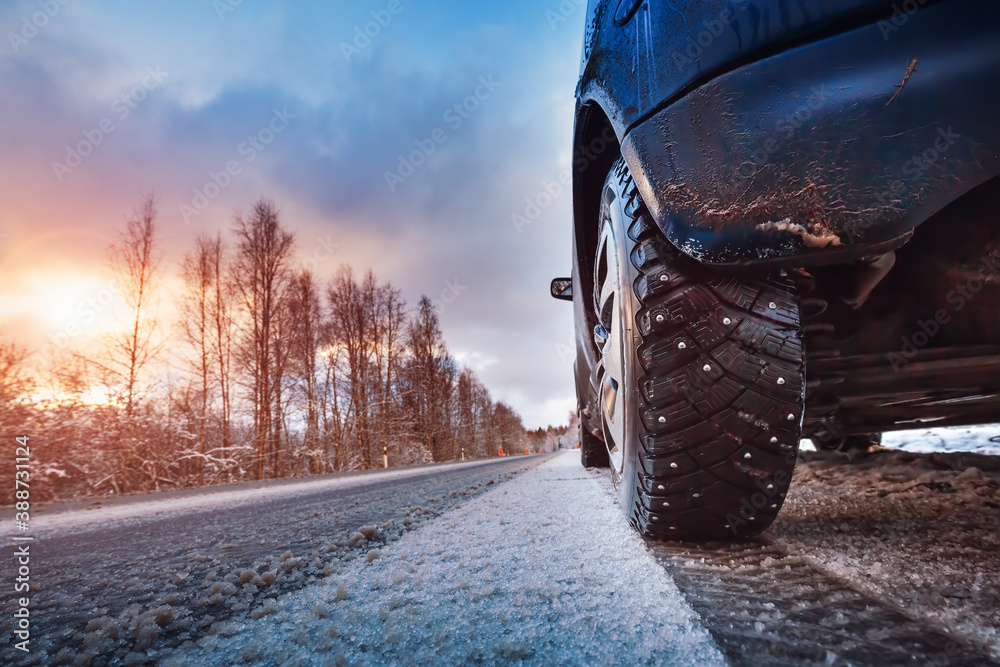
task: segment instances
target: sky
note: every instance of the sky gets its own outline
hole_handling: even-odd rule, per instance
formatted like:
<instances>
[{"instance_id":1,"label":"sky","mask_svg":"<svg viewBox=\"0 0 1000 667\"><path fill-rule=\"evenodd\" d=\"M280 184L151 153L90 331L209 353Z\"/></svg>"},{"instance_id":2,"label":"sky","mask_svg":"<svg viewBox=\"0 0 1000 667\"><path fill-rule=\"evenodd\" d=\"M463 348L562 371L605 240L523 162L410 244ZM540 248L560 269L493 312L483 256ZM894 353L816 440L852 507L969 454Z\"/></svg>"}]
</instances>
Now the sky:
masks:
<instances>
[{"instance_id":1,"label":"sky","mask_svg":"<svg viewBox=\"0 0 1000 667\"><path fill-rule=\"evenodd\" d=\"M558 190L558 175L570 165L574 99L586 9L583 0L511 0L487 3L417 0L145 0L8 0L0 4L0 330L0 335L38 349L49 344L83 346L114 325L107 248L128 212L146 193L156 192L164 251L164 308L169 309L178 265L198 234L230 229L234 214L264 196L274 201L297 238L297 255L324 281L345 261L399 287L411 305L424 293L438 302L442 331L455 358L476 371L496 398L512 404L529 428L563 423L573 407L571 305L548 296L549 279L570 274L572 202L568 187L549 199L542 193ZM511 218L541 196L541 215L518 228Z\"/></svg>"}]
</instances>

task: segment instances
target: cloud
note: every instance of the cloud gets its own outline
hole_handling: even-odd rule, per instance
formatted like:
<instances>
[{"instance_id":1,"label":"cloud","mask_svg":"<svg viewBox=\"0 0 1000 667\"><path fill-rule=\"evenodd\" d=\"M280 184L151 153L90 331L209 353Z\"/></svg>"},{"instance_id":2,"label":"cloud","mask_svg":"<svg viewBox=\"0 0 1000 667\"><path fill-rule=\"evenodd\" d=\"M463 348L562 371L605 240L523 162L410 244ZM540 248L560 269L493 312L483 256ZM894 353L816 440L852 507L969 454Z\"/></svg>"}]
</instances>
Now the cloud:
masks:
<instances>
[{"instance_id":1,"label":"cloud","mask_svg":"<svg viewBox=\"0 0 1000 667\"><path fill-rule=\"evenodd\" d=\"M572 97L583 18L576 32L570 24L552 32L539 6L526 2L461 10L411 2L358 57L347 63L339 47L374 7L331 8L323 4L281 4L264 9L244 3L221 21L201 3L186 0L167 8L97 0L70 12L19 56L0 56L0 87L18 92L2 99L0 175L11 188L2 212L12 239L68 227L109 233L143 192L156 188L168 247L167 263L177 262L199 231L227 228L235 211L263 195L275 200L298 235L300 254L305 256L332 237L340 253L321 267L331 274L342 260L398 285L412 304L424 293L436 299L451 280L466 288L440 312L444 333L453 351L475 363L494 394L514 404L530 427L561 421L574 402L570 360L560 358L556 346L569 340L571 308L548 297L548 279L569 271L571 198L567 188L520 234L510 220L566 166L572 129ZM170 74L61 185L50 168L83 133L111 114L112 101L140 81L146 67L158 65ZM71 265L100 274L104 253L97 242L78 247L70 258L64 245L51 244L31 259L34 267ZM233 161L241 169L187 225L180 209ZM240 147L267 128L277 110L294 116L251 161ZM386 171L400 172L400 158L418 164L393 190L386 184ZM0 26L11 23L9 11L0 14Z\"/></svg>"}]
</instances>

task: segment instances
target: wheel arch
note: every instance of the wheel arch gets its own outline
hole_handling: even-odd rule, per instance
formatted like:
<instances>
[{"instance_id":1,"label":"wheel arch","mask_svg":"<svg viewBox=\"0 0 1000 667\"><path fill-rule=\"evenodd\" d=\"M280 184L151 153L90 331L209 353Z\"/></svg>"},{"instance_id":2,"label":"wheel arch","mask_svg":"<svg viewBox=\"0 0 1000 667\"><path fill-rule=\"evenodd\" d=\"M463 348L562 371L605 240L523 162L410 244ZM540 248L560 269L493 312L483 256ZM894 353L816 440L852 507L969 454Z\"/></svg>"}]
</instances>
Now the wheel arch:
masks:
<instances>
[{"instance_id":1,"label":"wheel arch","mask_svg":"<svg viewBox=\"0 0 1000 667\"><path fill-rule=\"evenodd\" d=\"M575 252L574 261L580 281L580 294L585 297L593 293L593 266L600 230L598 219L601 193L609 171L621 153L621 144L611 120L598 103L591 101L578 105L574 134L572 171L573 181L573 209ZM588 322L592 325L589 308L584 308L588 316Z\"/></svg>"}]
</instances>

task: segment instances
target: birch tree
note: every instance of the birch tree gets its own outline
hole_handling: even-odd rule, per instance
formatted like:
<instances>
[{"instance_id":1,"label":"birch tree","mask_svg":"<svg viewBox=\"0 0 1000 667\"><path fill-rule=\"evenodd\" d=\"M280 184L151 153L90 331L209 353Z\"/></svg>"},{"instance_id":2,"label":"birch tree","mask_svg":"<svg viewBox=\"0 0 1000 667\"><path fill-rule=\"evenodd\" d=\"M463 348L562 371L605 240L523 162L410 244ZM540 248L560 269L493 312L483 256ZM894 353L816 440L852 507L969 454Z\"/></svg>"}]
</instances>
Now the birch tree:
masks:
<instances>
[{"instance_id":1,"label":"birch tree","mask_svg":"<svg viewBox=\"0 0 1000 667\"><path fill-rule=\"evenodd\" d=\"M121 442L122 465L120 481L122 493L130 489L135 452L136 412L141 375L162 348L163 343L155 339L157 332L157 320L153 299L158 277L161 254L158 247L156 221L157 211L154 195L149 195L127 216L124 228L109 249L109 262L124 301L126 314L121 330L110 335L107 344L108 360L107 369L123 383L124 425Z\"/></svg>"},{"instance_id":2,"label":"birch tree","mask_svg":"<svg viewBox=\"0 0 1000 667\"><path fill-rule=\"evenodd\" d=\"M295 236L282 226L276 206L269 200L261 199L245 214L237 214L233 228L237 241L236 256L232 268L232 280L240 307L246 316L245 328L240 354L249 378L250 400L253 407L254 478L259 480L277 472L279 466L281 422L279 417L282 398L280 379L280 341L277 336L282 309L288 296L290 280L290 266Z\"/></svg>"}]
</instances>

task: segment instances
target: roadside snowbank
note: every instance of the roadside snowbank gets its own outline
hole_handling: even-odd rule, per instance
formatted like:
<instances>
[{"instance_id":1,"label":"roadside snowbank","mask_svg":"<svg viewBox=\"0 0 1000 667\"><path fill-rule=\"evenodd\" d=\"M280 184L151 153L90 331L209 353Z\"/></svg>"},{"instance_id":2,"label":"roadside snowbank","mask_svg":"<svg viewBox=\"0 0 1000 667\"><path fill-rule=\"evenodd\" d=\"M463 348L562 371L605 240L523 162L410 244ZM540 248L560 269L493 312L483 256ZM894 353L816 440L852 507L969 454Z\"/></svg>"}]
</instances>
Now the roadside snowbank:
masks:
<instances>
[{"instance_id":1,"label":"roadside snowbank","mask_svg":"<svg viewBox=\"0 0 1000 667\"><path fill-rule=\"evenodd\" d=\"M892 432L883 435L882 445L885 447L918 453L945 452L956 452L961 451L995 455L1000 455L1000 423L986 425L934 428L919 430Z\"/></svg>"},{"instance_id":2,"label":"roadside snowbank","mask_svg":"<svg viewBox=\"0 0 1000 667\"><path fill-rule=\"evenodd\" d=\"M229 625L170 656L159 656L164 664L353 664L361 661L380 664L462 664L466 663L723 665L725 660L676 587L623 518L594 474L580 468L578 452L568 452L437 518L393 544L350 563L335 579L264 604L256 621Z\"/></svg>"}]
</instances>

